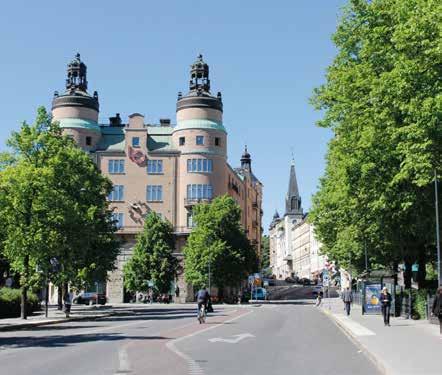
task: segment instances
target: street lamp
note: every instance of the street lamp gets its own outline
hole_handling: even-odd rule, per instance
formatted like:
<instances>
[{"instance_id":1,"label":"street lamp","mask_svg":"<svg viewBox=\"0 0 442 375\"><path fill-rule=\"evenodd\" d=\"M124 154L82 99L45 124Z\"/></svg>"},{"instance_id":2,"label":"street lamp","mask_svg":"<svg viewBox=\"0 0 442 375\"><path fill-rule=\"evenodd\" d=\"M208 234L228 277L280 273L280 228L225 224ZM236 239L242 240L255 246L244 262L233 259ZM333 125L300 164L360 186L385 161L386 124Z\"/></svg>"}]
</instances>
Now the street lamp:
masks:
<instances>
[{"instance_id":1,"label":"street lamp","mask_svg":"<svg viewBox=\"0 0 442 375\"><path fill-rule=\"evenodd\" d=\"M440 240L439 233L440 229L439 228L439 223L438 202L438 188L437 171L438 170L434 169L434 173L435 195L435 202L436 232L436 240L437 256L437 260L438 282L438 286L442 286L441 262Z\"/></svg>"}]
</instances>

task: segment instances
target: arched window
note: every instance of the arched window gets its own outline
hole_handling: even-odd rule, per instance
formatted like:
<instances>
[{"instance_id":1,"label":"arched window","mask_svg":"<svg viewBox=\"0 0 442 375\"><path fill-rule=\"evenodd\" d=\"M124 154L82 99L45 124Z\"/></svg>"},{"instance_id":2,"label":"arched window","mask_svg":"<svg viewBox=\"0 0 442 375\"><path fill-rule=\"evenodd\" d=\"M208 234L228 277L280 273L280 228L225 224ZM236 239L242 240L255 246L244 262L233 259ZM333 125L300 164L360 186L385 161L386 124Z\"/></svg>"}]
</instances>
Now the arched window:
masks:
<instances>
[{"instance_id":1,"label":"arched window","mask_svg":"<svg viewBox=\"0 0 442 375\"><path fill-rule=\"evenodd\" d=\"M296 197L292 197L291 200L291 210L297 210L298 208L298 201Z\"/></svg>"}]
</instances>

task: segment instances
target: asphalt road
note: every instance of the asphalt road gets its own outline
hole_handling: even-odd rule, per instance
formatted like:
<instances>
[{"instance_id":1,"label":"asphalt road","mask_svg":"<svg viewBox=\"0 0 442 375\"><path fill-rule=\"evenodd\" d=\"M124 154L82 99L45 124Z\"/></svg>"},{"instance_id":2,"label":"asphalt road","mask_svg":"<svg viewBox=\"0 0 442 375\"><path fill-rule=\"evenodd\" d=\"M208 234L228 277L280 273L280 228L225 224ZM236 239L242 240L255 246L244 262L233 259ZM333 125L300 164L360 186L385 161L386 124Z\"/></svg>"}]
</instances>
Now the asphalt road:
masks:
<instances>
[{"instance_id":1,"label":"asphalt road","mask_svg":"<svg viewBox=\"0 0 442 375\"><path fill-rule=\"evenodd\" d=\"M206 323L201 325L196 321L195 307L187 305L176 306L158 305L119 309L120 315L92 321L69 322L57 325L36 327L13 332L0 332L0 374L16 375L127 374L183 375L192 374L222 375L307 374L358 374L377 375L378 371L353 342L335 326L333 322L308 302L299 301L293 304L250 307L215 307L215 313L209 316Z\"/></svg>"}]
</instances>

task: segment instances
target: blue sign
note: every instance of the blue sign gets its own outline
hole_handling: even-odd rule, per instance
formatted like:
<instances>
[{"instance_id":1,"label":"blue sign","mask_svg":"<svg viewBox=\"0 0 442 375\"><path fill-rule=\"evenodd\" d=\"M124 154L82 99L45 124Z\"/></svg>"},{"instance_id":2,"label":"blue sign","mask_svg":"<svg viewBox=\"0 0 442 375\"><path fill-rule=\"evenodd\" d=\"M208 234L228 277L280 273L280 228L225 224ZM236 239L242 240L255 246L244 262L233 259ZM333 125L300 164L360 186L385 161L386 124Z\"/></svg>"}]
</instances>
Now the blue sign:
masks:
<instances>
[{"instance_id":1,"label":"blue sign","mask_svg":"<svg viewBox=\"0 0 442 375\"><path fill-rule=\"evenodd\" d=\"M368 314L378 314L381 312L380 293L381 295L382 285L379 283L368 284L368 283L364 285L364 293L365 297L364 302L364 312Z\"/></svg>"},{"instance_id":2,"label":"blue sign","mask_svg":"<svg viewBox=\"0 0 442 375\"><path fill-rule=\"evenodd\" d=\"M412 272L418 272L419 268L419 265L417 264L413 264L412 267Z\"/></svg>"}]
</instances>

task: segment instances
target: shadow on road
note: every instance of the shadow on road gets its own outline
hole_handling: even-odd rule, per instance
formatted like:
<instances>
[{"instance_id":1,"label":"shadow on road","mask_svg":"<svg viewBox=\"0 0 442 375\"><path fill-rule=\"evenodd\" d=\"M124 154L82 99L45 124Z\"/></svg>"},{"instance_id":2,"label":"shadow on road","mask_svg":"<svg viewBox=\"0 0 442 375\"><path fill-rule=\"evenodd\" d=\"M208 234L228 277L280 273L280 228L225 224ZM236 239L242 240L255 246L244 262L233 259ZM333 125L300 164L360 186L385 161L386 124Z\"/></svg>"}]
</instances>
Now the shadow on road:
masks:
<instances>
[{"instance_id":1,"label":"shadow on road","mask_svg":"<svg viewBox=\"0 0 442 375\"><path fill-rule=\"evenodd\" d=\"M122 335L118 333L111 333L101 334L98 333L94 334L84 334L68 336L64 336L58 335L40 339L31 336L4 338L0 338L0 350L11 349L15 349L37 347L51 348L54 347L65 347L77 344L104 341L110 341L133 340L143 341L148 340L167 340L171 338L160 336L132 336Z\"/></svg>"}]
</instances>

